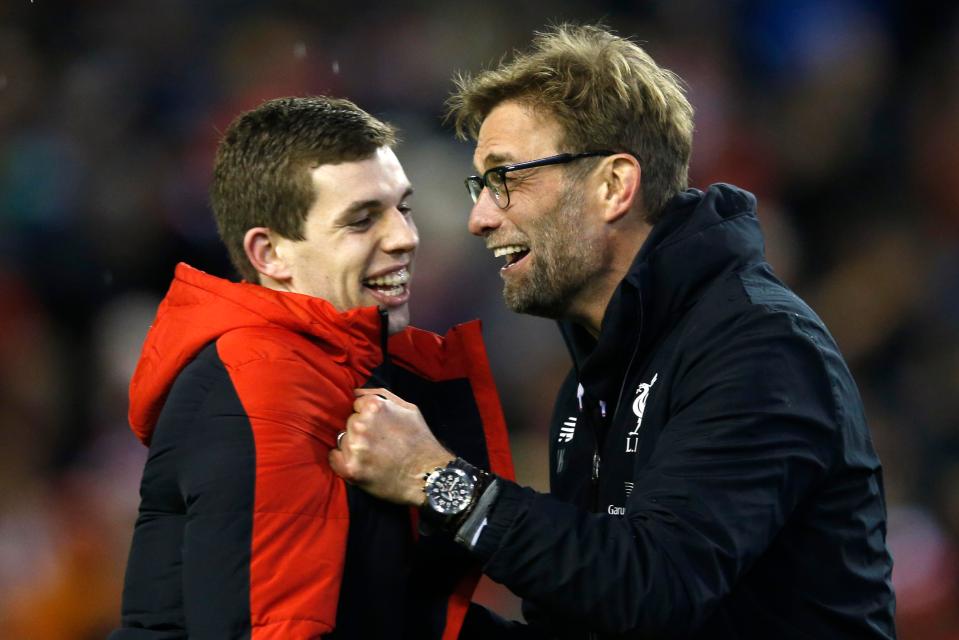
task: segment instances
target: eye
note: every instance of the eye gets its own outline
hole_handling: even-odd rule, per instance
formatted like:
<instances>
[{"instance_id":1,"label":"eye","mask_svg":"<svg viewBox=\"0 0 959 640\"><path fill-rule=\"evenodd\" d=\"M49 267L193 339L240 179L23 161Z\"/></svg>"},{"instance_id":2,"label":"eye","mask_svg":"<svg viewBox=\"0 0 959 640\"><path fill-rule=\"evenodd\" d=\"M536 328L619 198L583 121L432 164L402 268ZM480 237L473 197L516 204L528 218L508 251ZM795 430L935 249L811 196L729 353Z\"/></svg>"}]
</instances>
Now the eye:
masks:
<instances>
[{"instance_id":1,"label":"eye","mask_svg":"<svg viewBox=\"0 0 959 640\"><path fill-rule=\"evenodd\" d=\"M494 187L494 188L498 188L502 186L505 180L506 172L496 171L491 171L487 173L487 183Z\"/></svg>"},{"instance_id":2,"label":"eye","mask_svg":"<svg viewBox=\"0 0 959 640\"><path fill-rule=\"evenodd\" d=\"M372 216L367 215L352 221L347 224L348 227L352 229L361 231L370 228L373 222Z\"/></svg>"},{"instance_id":3,"label":"eye","mask_svg":"<svg viewBox=\"0 0 959 640\"><path fill-rule=\"evenodd\" d=\"M396 208L405 216L409 216L412 212L412 206L405 202L401 202Z\"/></svg>"}]
</instances>

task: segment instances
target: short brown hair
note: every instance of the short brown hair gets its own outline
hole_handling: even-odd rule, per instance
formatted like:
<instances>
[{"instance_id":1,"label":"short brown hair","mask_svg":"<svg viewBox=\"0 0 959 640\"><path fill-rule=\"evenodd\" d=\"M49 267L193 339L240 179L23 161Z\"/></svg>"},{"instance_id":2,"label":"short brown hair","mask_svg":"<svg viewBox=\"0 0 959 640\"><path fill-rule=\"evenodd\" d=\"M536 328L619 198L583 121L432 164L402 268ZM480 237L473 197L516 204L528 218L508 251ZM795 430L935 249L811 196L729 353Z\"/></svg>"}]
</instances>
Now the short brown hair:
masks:
<instances>
[{"instance_id":1,"label":"short brown hair","mask_svg":"<svg viewBox=\"0 0 959 640\"><path fill-rule=\"evenodd\" d=\"M211 202L220 235L229 252L232 263L242 277L251 282L258 282L260 277L247 258L243 246L244 236L250 228L264 226L289 239L302 240L304 221L317 195L308 170L317 166L365 159L373 155L378 148L397 144L396 129L367 113L348 100L321 96L308 97L289 97L270 100L236 118L228 127L217 149L210 192Z\"/></svg>"},{"instance_id":2,"label":"short brown hair","mask_svg":"<svg viewBox=\"0 0 959 640\"><path fill-rule=\"evenodd\" d=\"M654 224L668 200L687 186L693 127L693 109L686 97L681 78L661 67L637 44L610 32L602 26L562 24L535 34L529 52L517 52L512 60L476 75L460 74L454 81L457 87L446 104L460 139L476 138L483 121L498 104L508 100L515 100L554 116L564 130L563 151L574 152L607 149L634 153L642 167L642 192L646 219Z\"/></svg>"}]
</instances>

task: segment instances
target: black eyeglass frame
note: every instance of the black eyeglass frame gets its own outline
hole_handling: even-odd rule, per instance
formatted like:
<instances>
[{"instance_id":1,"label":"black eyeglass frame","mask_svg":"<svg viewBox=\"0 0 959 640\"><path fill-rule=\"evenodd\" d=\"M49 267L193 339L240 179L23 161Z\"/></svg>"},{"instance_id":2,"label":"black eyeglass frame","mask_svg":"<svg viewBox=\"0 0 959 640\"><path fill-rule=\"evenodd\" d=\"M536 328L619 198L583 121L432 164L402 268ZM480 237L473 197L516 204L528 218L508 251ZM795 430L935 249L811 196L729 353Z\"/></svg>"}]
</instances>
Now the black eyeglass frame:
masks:
<instances>
[{"instance_id":1,"label":"black eyeglass frame","mask_svg":"<svg viewBox=\"0 0 959 640\"><path fill-rule=\"evenodd\" d=\"M465 184L474 205L478 200L484 187L489 188L495 202L499 208L506 209L510 203L510 198L505 176L508 172L552 165L565 164L582 158L609 156L620 152L605 150L600 150L577 153L564 153L535 160L521 162L493 167L485 171L482 176L472 175L465 178ZM490 179L491 174L499 177L499 184L492 183Z\"/></svg>"}]
</instances>

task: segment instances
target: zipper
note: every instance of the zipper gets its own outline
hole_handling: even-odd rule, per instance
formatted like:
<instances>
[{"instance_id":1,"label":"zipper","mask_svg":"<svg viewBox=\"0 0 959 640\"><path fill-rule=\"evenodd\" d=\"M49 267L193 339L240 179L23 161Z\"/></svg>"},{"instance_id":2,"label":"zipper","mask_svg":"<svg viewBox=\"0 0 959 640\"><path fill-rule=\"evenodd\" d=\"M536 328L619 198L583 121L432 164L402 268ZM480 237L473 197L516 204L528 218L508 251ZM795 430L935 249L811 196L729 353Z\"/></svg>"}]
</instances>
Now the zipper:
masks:
<instances>
[{"instance_id":1,"label":"zipper","mask_svg":"<svg viewBox=\"0 0 959 640\"><path fill-rule=\"evenodd\" d=\"M612 423L615 424L615 420L619 410L624 392L639 351L639 347L642 340L642 334L644 326L643 299L643 293L642 288L637 287L637 292L639 300L638 306L640 311L639 320L638 337L623 377L619 393L613 410Z\"/></svg>"},{"instance_id":2,"label":"zipper","mask_svg":"<svg viewBox=\"0 0 959 640\"><path fill-rule=\"evenodd\" d=\"M607 418L607 405L603 400L599 401L601 427L606 428L614 424L619 410L629 376L637 358L642 337L644 318L642 303L642 289L637 287L640 311L638 337L627 365L611 417ZM591 469L591 512L599 513L599 483L601 464L601 459L599 447L599 432L595 427L592 420L589 420L589 427L594 439L594 445ZM561 334L570 353L574 355L572 359L575 373L578 381L582 380L571 338L560 323ZM584 408L583 398L585 390L583 385L580 381L577 391L577 398L580 416L584 418L582 426L585 427L591 412L589 408ZM586 636L588 640L597 640L600 636L598 632L589 631ZM605 424L608 420L610 424Z\"/></svg>"},{"instance_id":3,"label":"zipper","mask_svg":"<svg viewBox=\"0 0 959 640\"><path fill-rule=\"evenodd\" d=\"M601 460L598 441L597 440L593 458L592 471L592 478L594 487L594 511L598 511L599 507L599 479ZM607 412L607 405L603 400L599 400L601 428L605 431L610 427L606 424Z\"/></svg>"},{"instance_id":4,"label":"zipper","mask_svg":"<svg viewBox=\"0 0 959 640\"><path fill-rule=\"evenodd\" d=\"M597 513L599 509L599 479L601 460L598 447L595 447L593 454L591 474L591 511Z\"/></svg>"},{"instance_id":5,"label":"zipper","mask_svg":"<svg viewBox=\"0 0 959 640\"><path fill-rule=\"evenodd\" d=\"M389 317L388 310L383 307L378 307L378 313L380 320L380 345L383 361L383 371L382 376L384 380L384 387L392 391L392 370L389 352L388 351L389 325Z\"/></svg>"},{"instance_id":6,"label":"zipper","mask_svg":"<svg viewBox=\"0 0 959 640\"><path fill-rule=\"evenodd\" d=\"M601 460L599 434L601 430L605 431L609 426L605 424L607 417L607 409L605 401L599 401L599 429L591 420L589 426L594 438L594 446L590 477L591 479L591 511L595 513L599 513L599 483L601 467Z\"/></svg>"}]
</instances>

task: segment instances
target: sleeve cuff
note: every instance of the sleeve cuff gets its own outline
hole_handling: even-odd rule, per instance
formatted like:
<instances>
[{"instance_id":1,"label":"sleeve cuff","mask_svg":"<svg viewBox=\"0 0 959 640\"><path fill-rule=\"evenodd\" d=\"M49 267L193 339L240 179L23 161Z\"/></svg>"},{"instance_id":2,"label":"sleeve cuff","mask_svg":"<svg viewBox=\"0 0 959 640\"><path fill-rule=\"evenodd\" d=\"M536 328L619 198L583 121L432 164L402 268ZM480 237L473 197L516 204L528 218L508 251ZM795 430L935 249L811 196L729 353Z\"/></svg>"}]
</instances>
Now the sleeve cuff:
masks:
<instances>
[{"instance_id":1,"label":"sleeve cuff","mask_svg":"<svg viewBox=\"0 0 959 640\"><path fill-rule=\"evenodd\" d=\"M517 484L496 477L481 496L475 509L457 531L455 537L455 541L481 558L483 562L489 559L499 546L501 539L512 524L520 507L523 496L522 490Z\"/></svg>"}]
</instances>

